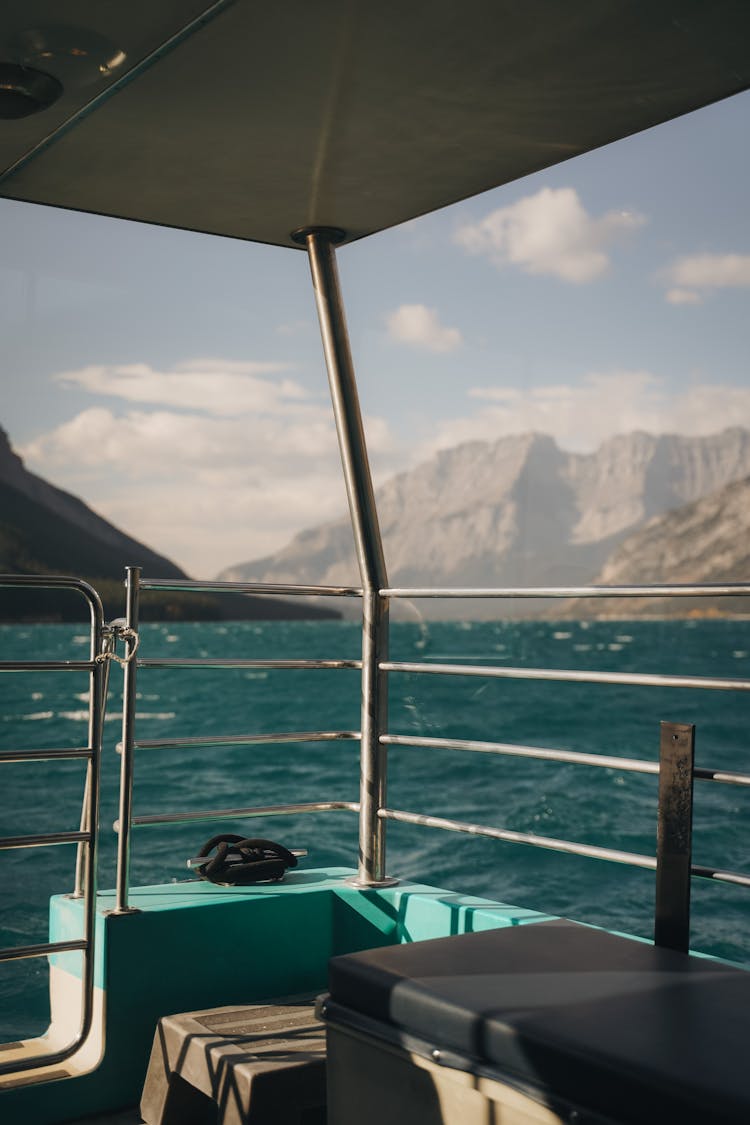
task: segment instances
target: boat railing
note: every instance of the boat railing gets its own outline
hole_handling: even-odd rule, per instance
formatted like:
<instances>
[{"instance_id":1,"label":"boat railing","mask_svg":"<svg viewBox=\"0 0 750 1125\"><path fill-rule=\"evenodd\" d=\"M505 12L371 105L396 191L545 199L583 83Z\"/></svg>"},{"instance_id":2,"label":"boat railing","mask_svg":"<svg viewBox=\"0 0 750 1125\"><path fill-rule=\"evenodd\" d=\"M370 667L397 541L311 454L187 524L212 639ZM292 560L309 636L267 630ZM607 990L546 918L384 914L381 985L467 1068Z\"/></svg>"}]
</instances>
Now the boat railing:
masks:
<instances>
[{"instance_id":1,"label":"boat railing","mask_svg":"<svg viewBox=\"0 0 750 1125\"><path fill-rule=\"evenodd\" d=\"M128 910L130 836L132 828L194 821L251 818L343 809L360 815L360 865L356 882L361 886L377 886L390 882L385 865L385 825L391 821L474 835L656 871L656 937L663 944L686 947L689 927L689 884L691 876L750 887L750 874L692 863L692 795L694 779L749 787L750 773L695 766L692 726L662 722L659 761L483 740L429 737L392 730L386 716L377 723L378 754L368 754L360 731L309 731L141 740L135 736L135 672L141 668L244 668L269 669L353 668L362 671L362 708L372 722L375 711L364 687L380 676L386 698L388 679L395 675L470 677L742 692L750 691L750 680L723 676L702 676L381 659L388 650L388 612L364 615L362 660L256 660L209 658L138 658L126 671L122 756L117 910ZM402 746L532 759L649 774L659 777L657 852L654 856L442 817L423 812L390 807L386 798L386 758L389 748ZM134 751L177 748L345 740L360 740L362 747L360 801L338 801L131 815ZM750 595L750 583L707 584L488 588L382 588L376 595L385 606L396 599L492 599L501 604L517 599L569 599L738 597ZM136 568L128 568L128 625L137 632L139 591L270 594L286 596L363 596L357 587L278 584L142 580ZM379 628L385 636L372 638Z\"/></svg>"},{"instance_id":2,"label":"boat railing","mask_svg":"<svg viewBox=\"0 0 750 1125\"><path fill-rule=\"evenodd\" d=\"M0 660L0 673L86 673L89 677L87 740L86 746L18 749L3 749L0 753L0 764L21 763L47 763L76 760L86 762L86 775L79 830L34 833L0 838L0 851L77 844L77 853L74 896L83 898L83 933L81 938L0 948L0 963L77 952L83 957L79 1030L72 1041L55 1050L45 1049L44 1037L39 1039L41 1049L35 1053L27 1043L21 1058L11 1051L9 1061L0 1061L0 1075L32 1070L40 1066L49 1067L63 1062L75 1053L89 1034L93 1016L94 959L99 790L99 781L108 661L101 657L111 650L111 636L104 623L102 604L98 594L88 583L75 578L48 576L0 575L0 588L11 589L29 588L73 591L82 596L89 610L89 654L87 660L38 659L34 660Z\"/></svg>"},{"instance_id":3,"label":"boat railing","mask_svg":"<svg viewBox=\"0 0 750 1125\"><path fill-rule=\"evenodd\" d=\"M136 676L139 669L203 669L304 670L363 669L363 660L341 659L254 659L214 657L206 658L160 658L137 656L141 592L213 594L240 594L315 597L362 597L362 590L356 587L224 582L203 582L188 580L146 580L141 577L140 567L127 567L126 572L126 632L129 638L124 668L122 737L118 747L121 757L119 812L114 827L118 835L118 847L115 909L117 913L129 913L131 838L132 828L201 821L250 819L342 810L359 813L359 802L323 800L312 802L233 808L195 810L133 816L132 807L136 752L199 747L220 747L360 740L360 732L351 730L318 730L220 735L143 740L136 737Z\"/></svg>"},{"instance_id":4,"label":"boat railing","mask_svg":"<svg viewBox=\"0 0 750 1125\"><path fill-rule=\"evenodd\" d=\"M657 854L653 856L462 821L383 806L377 811L379 819L474 835L648 869L656 871L655 941L679 949L688 948L690 916L690 878L695 877L750 887L750 874L692 864L693 779L750 787L749 773L698 767L694 763L694 728L689 724L661 722L659 761L498 742L437 738L383 731L379 739L384 746L405 746L525 758L651 774L659 776ZM379 667L388 674L435 675L628 686L750 692L750 680L730 677L694 676L498 665L445 664L432 662L385 661ZM570 599L738 597L750 594L749 583L707 584L490 588L384 588L379 595L389 599L494 599L501 602L518 599Z\"/></svg>"},{"instance_id":5,"label":"boat railing","mask_svg":"<svg viewBox=\"0 0 750 1125\"><path fill-rule=\"evenodd\" d=\"M392 821L484 837L654 870L656 874L656 936L664 944L686 946L689 926L689 884L692 877L750 887L750 874L692 864L692 793L694 780L741 786L750 786L750 773L695 766L693 728L686 724L662 723L659 761L486 740L429 737L393 729L384 706L390 678L400 675L496 678L717 691L750 692L750 680L723 676L697 676L485 664L389 660L389 602L400 599L493 599L501 605L515 599L556 599L740 597L750 595L750 583L600 587L442 588L384 588L364 595L358 587L160 580L143 580L138 567L126 571L126 616L116 635L125 641L125 656L119 659L124 673L119 806L116 911L128 912L132 829L194 821L249 819L339 810L358 813L360 824L360 856L356 884L368 888L391 882L386 869L386 826ZM649 774L659 777L657 852L654 856L467 821L389 806L385 779L389 748L407 747L532 759ZM279 670L358 669L362 678L360 730L318 730L139 739L136 732L136 680L139 669L236 668ZM146 655L139 648L140 592L162 592L362 598L362 659L327 659L162 658ZM360 799L181 811L167 810L133 816L133 779L136 753L184 748L336 741L360 741ZM90 769L97 762L101 742L103 667L95 660L108 638L97 597L92 610L92 654L89 661L0 664L0 670L45 670L51 666L86 670L92 676L89 747L57 751L24 751L25 758L88 757ZM40 842L78 842L86 846L86 874L76 879L77 894L92 888L93 837L87 826L97 821L87 811L80 832ZM75 580L18 581L17 585L75 585ZM32 846L32 838L0 842L2 846ZM379 682L379 698L374 704L371 685ZM7 751L0 760L22 760Z\"/></svg>"}]
</instances>

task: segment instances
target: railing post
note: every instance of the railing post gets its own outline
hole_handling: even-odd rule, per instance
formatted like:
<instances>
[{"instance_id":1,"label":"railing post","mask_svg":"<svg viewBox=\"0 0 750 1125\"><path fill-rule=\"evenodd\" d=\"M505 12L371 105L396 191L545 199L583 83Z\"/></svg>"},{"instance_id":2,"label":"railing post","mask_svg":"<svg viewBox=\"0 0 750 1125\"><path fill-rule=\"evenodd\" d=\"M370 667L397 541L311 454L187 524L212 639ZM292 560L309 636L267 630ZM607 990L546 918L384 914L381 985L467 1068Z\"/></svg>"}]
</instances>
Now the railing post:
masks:
<instances>
[{"instance_id":1,"label":"railing post","mask_svg":"<svg viewBox=\"0 0 750 1125\"><path fill-rule=\"evenodd\" d=\"M389 609L388 600L374 591L365 591L363 595L362 678L359 856L357 885L367 886L391 884L395 881L386 876L386 847L385 836L386 822L379 817L379 811L386 803L387 761L387 746L380 742L380 735L387 731L387 673L381 670L380 664L388 659L388 643Z\"/></svg>"},{"instance_id":2,"label":"railing post","mask_svg":"<svg viewBox=\"0 0 750 1125\"><path fill-rule=\"evenodd\" d=\"M657 945L685 952L689 950L690 905L695 727L690 724L661 722L657 844L656 893L654 941Z\"/></svg>"},{"instance_id":3,"label":"railing post","mask_svg":"<svg viewBox=\"0 0 750 1125\"><path fill-rule=\"evenodd\" d=\"M128 659L123 668L123 713L121 747L116 889L116 901L115 914L133 912L128 903L131 835L136 691L136 677L137 663L134 657L139 620L139 596L141 567L126 567L126 628L128 632L126 642Z\"/></svg>"},{"instance_id":4,"label":"railing post","mask_svg":"<svg viewBox=\"0 0 750 1125\"><path fill-rule=\"evenodd\" d=\"M90 674L88 735L89 745L95 757L89 764L87 769L80 826L82 832L93 832L98 840L98 825L91 822L91 803L92 785L98 785L99 770L102 752L103 728L108 689L110 662L106 659L99 662ZM110 653L114 647L114 637L104 628L92 620L91 661L96 660L99 656ZM84 898L87 877L85 857L87 847L93 846L80 843L77 850L75 880L73 898Z\"/></svg>"},{"instance_id":5,"label":"railing post","mask_svg":"<svg viewBox=\"0 0 750 1125\"><path fill-rule=\"evenodd\" d=\"M387 659L389 619L388 600L379 593L388 586L386 568L352 358L333 247L345 237L342 231L326 228L307 228L294 233L293 238L307 248L311 270L356 551L363 590L363 612L359 856L357 886L376 886L394 882L386 877L385 823L378 811L385 805L387 748L379 741L387 726L387 674L379 666Z\"/></svg>"}]
</instances>

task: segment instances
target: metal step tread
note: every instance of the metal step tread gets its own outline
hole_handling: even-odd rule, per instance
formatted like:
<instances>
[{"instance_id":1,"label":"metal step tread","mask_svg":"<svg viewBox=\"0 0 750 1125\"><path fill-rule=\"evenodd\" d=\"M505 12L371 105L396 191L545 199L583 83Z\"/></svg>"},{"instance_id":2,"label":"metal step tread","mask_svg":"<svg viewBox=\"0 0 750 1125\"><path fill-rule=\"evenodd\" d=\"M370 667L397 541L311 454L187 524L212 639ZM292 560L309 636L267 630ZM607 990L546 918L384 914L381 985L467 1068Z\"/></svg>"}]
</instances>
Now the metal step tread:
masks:
<instances>
[{"instance_id":1,"label":"metal step tread","mask_svg":"<svg viewBox=\"0 0 750 1125\"><path fill-rule=\"evenodd\" d=\"M147 1125L183 1125L184 1121L214 1123L218 1120L223 1125L259 1125L271 1120L297 1125L314 1125L325 1120L326 1090L325 1065L325 1029L314 1013L314 997L307 995L248 1005L229 1006L162 1017L157 1027L143 1093L141 1113Z\"/></svg>"}]
</instances>

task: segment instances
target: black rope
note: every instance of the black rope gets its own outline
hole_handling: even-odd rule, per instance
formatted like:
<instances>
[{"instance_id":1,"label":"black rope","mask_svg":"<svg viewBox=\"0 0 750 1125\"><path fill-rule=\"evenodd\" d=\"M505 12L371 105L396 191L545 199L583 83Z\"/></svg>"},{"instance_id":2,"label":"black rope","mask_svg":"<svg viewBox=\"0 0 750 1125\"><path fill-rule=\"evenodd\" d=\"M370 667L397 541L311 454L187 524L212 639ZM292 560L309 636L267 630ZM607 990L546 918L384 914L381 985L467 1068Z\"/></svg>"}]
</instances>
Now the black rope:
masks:
<instances>
[{"instance_id":1,"label":"black rope","mask_svg":"<svg viewBox=\"0 0 750 1125\"><path fill-rule=\"evenodd\" d=\"M197 874L213 883L221 885L250 885L262 882L275 882L282 879L287 869L297 866L297 857L281 845L272 841L258 838L246 838L232 834L218 834L205 843L198 854L198 858L206 857L206 863L196 868Z\"/></svg>"}]
</instances>

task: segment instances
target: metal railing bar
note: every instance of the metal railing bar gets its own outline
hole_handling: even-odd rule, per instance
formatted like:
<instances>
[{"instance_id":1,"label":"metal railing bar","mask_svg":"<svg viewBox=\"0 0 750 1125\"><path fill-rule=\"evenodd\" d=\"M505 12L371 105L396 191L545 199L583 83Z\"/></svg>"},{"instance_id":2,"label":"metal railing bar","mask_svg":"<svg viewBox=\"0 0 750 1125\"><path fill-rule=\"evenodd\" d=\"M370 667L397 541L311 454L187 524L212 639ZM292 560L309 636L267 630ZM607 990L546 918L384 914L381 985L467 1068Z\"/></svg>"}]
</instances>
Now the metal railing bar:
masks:
<instances>
[{"instance_id":1,"label":"metal railing bar","mask_svg":"<svg viewBox=\"0 0 750 1125\"><path fill-rule=\"evenodd\" d=\"M697 779L729 784L733 784L746 786L750 786L750 775L736 772L732 772L721 770L716 770L708 768L696 767L694 770L694 777Z\"/></svg>"},{"instance_id":2,"label":"metal railing bar","mask_svg":"<svg viewBox=\"0 0 750 1125\"><path fill-rule=\"evenodd\" d=\"M217 658L155 658L139 659L137 663L139 668L181 668L239 668L277 670L312 669L361 669L361 660L356 659L328 660L305 659L273 660L234 658Z\"/></svg>"},{"instance_id":3,"label":"metal railing bar","mask_svg":"<svg viewBox=\"0 0 750 1125\"><path fill-rule=\"evenodd\" d=\"M596 683L615 685L684 688L707 690L725 690L750 691L750 680L739 679L664 675L640 673L625 673L512 667L396 662L381 663L381 669L388 672L466 676L565 682Z\"/></svg>"},{"instance_id":4,"label":"metal railing bar","mask_svg":"<svg viewBox=\"0 0 750 1125\"><path fill-rule=\"evenodd\" d=\"M50 954L86 950L89 944L84 938L66 941L46 943L0 949L0 962L33 958Z\"/></svg>"},{"instance_id":5,"label":"metal railing bar","mask_svg":"<svg viewBox=\"0 0 750 1125\"><path fill-rule=\"evenodd\" d=\"M15 763L33 761L45 761L75 759L90 759L95 752L90 748L58 748L45 750L35 749L0 752L0 763Z\"/></svg>"},{"instance_id":6,"label":"metal railing bar","mask_svg":"<svg viewBox=\"0 0 750 1125\"><path fill-rule=\"evenodd\" d=\"M61 833L37 834L0 838L0 850L10 850L19 848L48 846L86 842L91 843L93 838L91 832L77 831L72 831Z\"/></svg>"},{"instance_id":7,"label":"metal railing bar","mask_svg":"<svg viewBox=\"0 0 750 1125\"><path fill-rule=\"evenodd\" d=\"M141 590L146 591L212 593L238 593L310 596L362 597L362 591L360 587L342 586L299 585L279 583L264 583L216 581L141 580Z\"/></svg>"},{"instance_id":8,"label":"metal railing bar","mask_svg":"<svg viewBox=\"0 0 750 1125\"><path fill-rule=\"evenodd\" d=\"M385 735L380 738L383 744L415 747L477 752L503 756L511 756L578 764L659 775L659 762L614 756L600 755L559 749L471 740L460 740L417 736Z\"/></svg>"},{"instance_id":9,"label":"metal railing bar","mask_svg":"<svg viewBox=\"0 0 750 1125\"><path fill-rule=\"evenodd\" d=\"M479 598L501 599L552 598L661 597L718 596L735 596L750 595L750 583L724 583L720 584L682 584L561 587L454 588L386 588L379 590L382 596L393 598L454 598L458 599Z\"/></svg>"},{"instance_id":10,"label":"metal railing bar","mask_svg":"<svg viewBox=\"0 0 750 1125\"><path fill-rule=\"evenodd\" d=\"M378 813L379 818L383 819L491 838L513 843L529 845L545 849L592 858L600 859L653 870L656 870L656 858L624 851L486 826L439 817L385 808L381 808Z\"/></svg>"},{"instance_id":11,"label":"metal railing bar","mask_svg":"<svg viewBox=\"0 0 750 1125\"><path fill-rule=\"evenodd\" d=\"M101 603L98 593L89 583L82 579L71 576L57 575L36 575L0 574L0 586L15 587L31 587L51 589L58 588L72 588L82 593L91 604L100 607Z\"/></svg>"},{"instance_id":12,"label":"metal railing bar","mask_svg":"<svg viewBox=\"0 0 750 1125\"><path fill-rule=\"evenodd\" d=\"M78 1031L71 1041L51 1052L27 1053L24 1057L0 1062L0 1075L32 1071L39 1066L53 1066L71 1057L88 1036L93 1018L94 961L99 792L99 771L104 695L104 668L96 659L103 650L104 620L102 603L97 591L82 579L59 576L29 576L0 577L0 584L7 586L74 590L82 595L88 606L90 621L89 661L27 661L1 662L0 671L82 671L89 675L89 700L88 747L82 756L88 759L80 831L5 838L0 841L0 849L32 847L71 843L78 844L75 894L83 895L84 937L74 941L6 950L4 960L44 955L48 952L81 950L83 960L81 980L82 1002ZM42 755L47 760L59 754L59 749ZM64 750L63 757L71 756ZM23 760L34 760L24 755Z\"/></svg>"},{"instance_id":13,"label":"metal railing bar","mask_svg":"<svg viewBox=\"0 0 750 1125\"><path fill-rule=\"evenodd\" d=\"M118 805L118 819L123 827L117 838L117 856L115 914L122 914L131 912L128 902L130 880L129 875L131 854L130 839L134 776L134 728L136 712L136 685L137 663L135 659L138 643L141 567L127 566L126 571L126 590L125 623L128 636L126 643L126 662L123 667L122 696L122 721L120 751L120 779Z\"/></svg>"},{"instance_id":14,"label":"metal railing bar","mask_svg":"<svg viewBox=\"0 0 750 1125\"><path fill-rule=\"evenodd\" d=\"M95 671L97 665L92 661L0 661L0 672L37 671L67 671L90 672Z\"/></svg>"},{"instance_id":15,"label":"metal railing bar","mask_svg":"<svg viewBox=\"0 0 750 1125\"><path fill-rule=\"evenodd\" d=\"M257 818L268 816L289 815L326 811L342 810L359 812L359 802L328 801L321 802L252 807L248 808L208 810L158 815L149 815L132 818L131 827L135 827L226 819ZM119 832L119 823L117 820L112 827Z\"/></svg>"},{"instance_id":16,"label":"metal railing bar","mask_svg":"<svg viewBox=\"0 0 750 1125\"><path fill-rule=\"evenodd\" d=\"M297 743L304 742L318 742L356 740L360 739L360 733L353 731L334 731L312 732L302 732L240 735L194 736L182 738L143 740L134 743L134 749L171 749L204 746L218 746Z\"/></svg>"},{"instance_id":17,"label":"metal railing bar","mask_svg":"<svg viewBox=\"0 0 750 1125\"><path fill-rule=\"evenodd\" d=\"M419 814L398 810L381 808L377 815L382 819L496 839L512 843L517 843L589 858L599 859L656 871L656 858L649 856L558 839L523 833L423 814ZM691 874L695 877L750 887L750 875L698 865L691 865Z\"/></svg>"},{"instance_id":18,"label":"metal railing bar","mask_svg":"<svg viewBox=\"0 0 750 1125\"><path fill-rule=\"evenodd\" d=\"M382 735L380 742L389 745L477 752L503 756L510 756L553 761L616 769L654 775L659 775L659 762L624 757L594 754L551 748L483 741L450 739L405 735ZM750 774L696 767L693 774L696 779L728 784L750 786Z\"/></svg>"},{"instance_id":19,"label":"metal railing bar","mask_svg":"<svg viewBox=\"0 0 750 1125\"><path fill-rule=\"evenodd\" d=\"M750 874L732 872L699 865L693 865L691 869L692 874L697 877L738 885L750 887Z\"/></svg>"}]
</instances>

